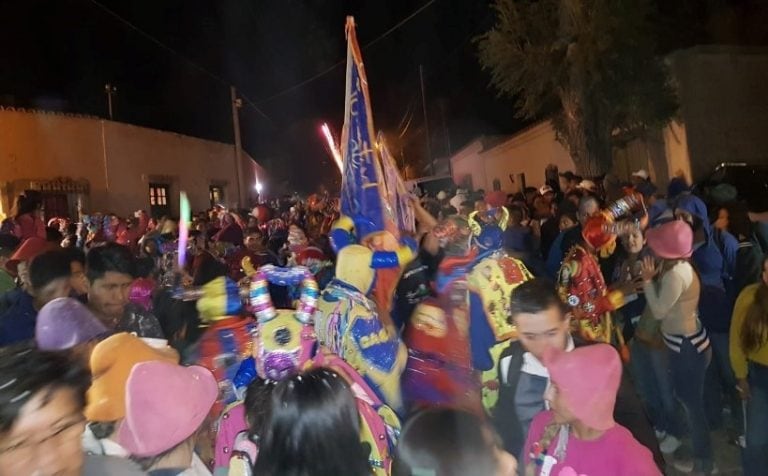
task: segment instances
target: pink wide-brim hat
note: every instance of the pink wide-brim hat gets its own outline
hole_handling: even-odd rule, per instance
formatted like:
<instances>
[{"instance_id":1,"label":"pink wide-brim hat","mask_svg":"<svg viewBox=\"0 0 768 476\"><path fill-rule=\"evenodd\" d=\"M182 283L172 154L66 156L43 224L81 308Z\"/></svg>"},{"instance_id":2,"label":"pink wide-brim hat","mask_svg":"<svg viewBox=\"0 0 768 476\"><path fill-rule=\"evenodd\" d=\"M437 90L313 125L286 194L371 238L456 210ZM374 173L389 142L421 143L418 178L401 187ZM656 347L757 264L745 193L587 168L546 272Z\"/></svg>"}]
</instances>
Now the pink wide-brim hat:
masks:
<instances>
[{"instance_id":1,"label":"pink wide-brim hat","mask_svg":"<svg viewBox=\"0 0 768 476\"><path fill-rule=\"evenodd\" d=\"M70 349L106 333L107 329L84 304L73 298L57 298L44 305L38 314L35 329L35 340L39 349L54 351Z\"/></svg>"},{"instance_id":2,"label":"pink wide-brim hat","mask_svg":"<svg viewBox=\"0 0 768 476\"><path fill-rule=\"evenodd\" d=\"M206 368L199 366L184 367L180 365L157 361L150 361L137 364L133 367L126 385L126 411L125 418L117 430L117 442L133 456L144 457L156 456L173 448L186 440L200 428L211 409L218 395L218 386L212 373Z\"/></svg>"},{"instance_id":3,"label":"pink wide-brim hat","mask_svg":"<svg viewBox=\"0 0 768 476\"><path fill-rule=\"evenodd\" d=\"M622 372L621 362L617 351L608 344L591 344L566 352L559 350L551 350L544 354L543 362L549 372L551 381L556 385L562 402L577 419L592 429L603 431L610 429L615 425L613 413Z\"/></svg>"},{"instance_id":4,"label":"pink wide-brim hat","mask_svg":"<svg viewBox=\"0 0 768 476\"><path fill-rule=\"evenodd\" d=\"M690 258L693 253L693 231L690 225L684 221L680 220L675 220L663 224L657 227L650 229L646 232L646 236L647 244L657 257L665 259L683 259Z\"/></svg>"}]
</instances>

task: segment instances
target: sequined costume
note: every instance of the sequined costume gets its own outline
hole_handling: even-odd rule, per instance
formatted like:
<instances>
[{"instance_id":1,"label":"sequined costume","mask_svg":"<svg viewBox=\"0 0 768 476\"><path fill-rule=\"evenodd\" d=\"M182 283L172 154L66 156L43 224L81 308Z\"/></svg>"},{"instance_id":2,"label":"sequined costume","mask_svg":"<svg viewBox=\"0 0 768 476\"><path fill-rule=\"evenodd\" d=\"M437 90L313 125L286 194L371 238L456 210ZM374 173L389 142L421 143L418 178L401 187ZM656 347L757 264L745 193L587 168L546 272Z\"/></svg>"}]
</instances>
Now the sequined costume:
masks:
<instances>
[{"instance_id":1,"label":"sequined costume","mask_svg":"<svg viewBox=\"0 0 768 476\"><path fill-rule=\"evenodd\" d=\"M496 370L500 353L508 345L508 341L517 338L516 328L508 320L511 304L510 297L513 289L533 277L522 262L508 255L503 248L503 233L507 226L509 214L506 208L500 205L489 210L482 221L475 220L477 213L471 213L468 222L473 234L474 247L480 252L469 272L468 279L469 303L473 326L470 334L474 367L482 371L482 385L483 405L488 409L493 407L498 397L498 375Z\"/></svg>"},{"instance_id":2,"label":"sequined costume","mask_svg":"<svg viewBox=\"0 0 768 476\"><path fill-rule=\"evenodd\" d=\"M562 301L571 308L578 333L586 340L611 343L613 328L610 312L624 305L624 295L619 291L609 291L606 284L595 253L607 256L614 252L617 235L639 226L639 222L629 221L621 222L617 221L644 207L641 196L630 195L611 203L604 209L588 219L582 230L583 245L578 244L571 248L564 259L558 274L557 290Z\"/></svg>"},{"instance_id":3,"label":"sequined costume","mask_svg":"<svg viewBox=\"0 0 768 476\"><path fill-rule=\"evenodd\" d=\"M620 306L623 300L620 292L614 292L608 293L606 285L596 257L580 245L575 245L566 255L561 266L558 278L557 288L560 299L569 306L573 313L578 332L582 338L591 341L610 342L612 327L609 313Z\"/></svg>"},{"instance_id":4,"label":"sequined costume","mask_svg":"<svg viewBox=\"0 0 768 476\"><path fill-rule=\"evenodd\" d=\"M402 408L400 380L407 358L407 351L394 328L381 321L375 303L364 293L372 286L374 270L370 266L372 251L358 245L349 245L339 252L337 266L337 275L321 293L315 318L315 331L321 346L338 355L359 373L387 405L399 412Z\"/></svg>"}]
</instances>

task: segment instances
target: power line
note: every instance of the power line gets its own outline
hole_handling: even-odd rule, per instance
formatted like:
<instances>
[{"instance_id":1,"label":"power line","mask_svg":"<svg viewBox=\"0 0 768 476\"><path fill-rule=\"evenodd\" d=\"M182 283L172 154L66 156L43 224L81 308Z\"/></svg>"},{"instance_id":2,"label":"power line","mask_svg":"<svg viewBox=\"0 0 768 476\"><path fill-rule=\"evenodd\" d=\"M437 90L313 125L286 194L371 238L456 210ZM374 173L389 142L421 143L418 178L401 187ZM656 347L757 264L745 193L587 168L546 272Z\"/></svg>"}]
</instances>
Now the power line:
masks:
<instances>
[{"instance_id":1,"label":"power line","mask_svg":"<svg viewBox=\"0 0 768 476\"><path fill-rule=\"evenodd\" d=\"M226 87L230 87L232 83L228 82L218 75L212 72L195 62L191 60L145 31L135 25L97 0L88 0L93 4L105 12L162 49L178 57L189 66L204 74ZM254 102L249 99L241 92L242 99L264 118L274 124L271 118L264 113Z\"/></svg>"},{"instance_id":2,"label":"power line","mask_svg":"<svg viewBox=\"0 0 768 476\"><path fill-rule=\"evenodd\" d=\"M190 66L224 86L228 87L233 84L188 58L123 17L97 0L88 0L93 4L105 12L162 49L177 57ZM243 91L238 88L241 98L260 115L270 123L274 124L271 118L259 108L259 106L292 92L328 74L346 63L346 57L322 71L292 86L259 101L258 105L245 95ZM364 50L378 43L436 2L438 0L429 0L424 4L380 35L362 46Z\"/></svg>"},{"instance_id":3,"label":"power line","mask_svg":"<svg viewBox=\"0 0 768 476\"><path fill-rule=\"evenodd\" d=\"M331 72L340 66L346 63L346 58L335 63L326 69L292 86L259 101L259 104L262 105L275 99L290 93L322 77ZM363 50L367 49L380 41L386 37L423 11L438 0L430 0L423 5L376 38L362 46Z\"/></svg>"},{"instance_id":4,"label":"power line","mask_svg":"<svg viewBox=\"0 0 768 476\"><path fill-rule=\"evenodd\" d=\"M430 0L419 8L378 37L364 45L363 48L367 48L375 44L396 30L401 26L417 15L430 6L437 0Z\"/></svg>"}]
</instances>

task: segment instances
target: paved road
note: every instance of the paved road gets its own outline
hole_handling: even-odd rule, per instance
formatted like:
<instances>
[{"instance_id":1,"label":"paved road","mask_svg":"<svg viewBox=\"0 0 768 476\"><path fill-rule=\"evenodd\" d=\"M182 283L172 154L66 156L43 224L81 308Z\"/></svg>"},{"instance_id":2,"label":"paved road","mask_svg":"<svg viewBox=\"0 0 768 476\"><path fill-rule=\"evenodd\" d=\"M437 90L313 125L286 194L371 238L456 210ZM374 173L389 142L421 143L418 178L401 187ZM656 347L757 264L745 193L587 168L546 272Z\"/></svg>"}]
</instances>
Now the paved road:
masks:
<instances>
[{"instance_id":1,"label":"paved road","mask_svg":"<svg viewBox=\"0 0 768 476\"><path fill-rule=\"evenodd\" d=\"M725 431L718 430L712 432L712 441L716 464L719 469L719 475L726 476L739 476L743 474L741 467L739 448L733 444L728 442ZM675 470L671 463L671 458L666 458L669 463L667 474L669 476L682 476L685 474ZM679 451L680 455L690 454L690 441L685 439L683 445Z\"/></svg>"}]
</instances>

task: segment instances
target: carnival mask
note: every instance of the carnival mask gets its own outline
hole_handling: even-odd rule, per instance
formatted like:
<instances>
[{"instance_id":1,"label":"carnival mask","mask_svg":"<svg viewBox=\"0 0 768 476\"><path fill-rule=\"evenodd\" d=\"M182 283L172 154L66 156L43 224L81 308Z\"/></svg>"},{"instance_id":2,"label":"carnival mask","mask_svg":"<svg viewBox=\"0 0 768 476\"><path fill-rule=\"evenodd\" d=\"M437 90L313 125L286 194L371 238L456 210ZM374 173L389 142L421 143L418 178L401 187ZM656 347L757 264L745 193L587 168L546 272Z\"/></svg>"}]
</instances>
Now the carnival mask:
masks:
<instances>
[{"instance_id":1,"label":"carnival mask","mask_svg":"<svg viewBox=\"0 0 768 476\"><path fill-rule=\"evenodd\" d=\"M318 288L311 272L306 267L280 268L265 264L252 278L249 296L251 306L257 317L258 325L253 354L258 375L263 379L280 380L298 372L307 361L311 359L315 349L316 341L313 324L313 315L316 308ZM270 283L285 286L301 285L301 292L298 309L274 309L268 289Z\"/></svg>"},{"instance_id":2,"label":"carnival mask","mask_svg":"<svg viewBox=\"0 0 768 476\"><path fill-rule=\"evenodd\" d=\"M500 249L503 245L503 234L507 226L509 218L509 212L505 207L501 206L487 211L481 214L481 222L477 221L479 212L471 212L468 218L468 224L473 233L475 245L482 251L490 251Z\"/></svg>"}]
</instances>

